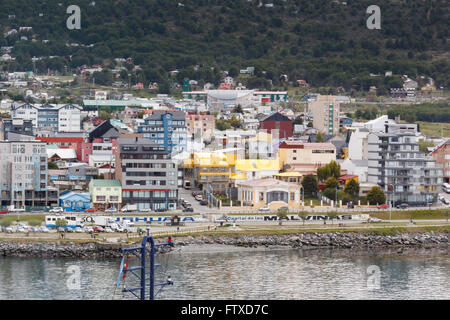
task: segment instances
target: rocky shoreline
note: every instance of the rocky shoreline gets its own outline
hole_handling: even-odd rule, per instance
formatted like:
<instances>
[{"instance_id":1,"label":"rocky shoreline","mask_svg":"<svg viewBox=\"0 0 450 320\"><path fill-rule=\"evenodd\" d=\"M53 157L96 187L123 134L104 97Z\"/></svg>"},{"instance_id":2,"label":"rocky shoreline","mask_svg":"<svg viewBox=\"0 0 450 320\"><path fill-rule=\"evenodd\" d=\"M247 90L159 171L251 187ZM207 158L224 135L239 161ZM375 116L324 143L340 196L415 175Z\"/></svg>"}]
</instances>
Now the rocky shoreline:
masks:
<instances>
[{"instance_id":1,"label":"rocky shoreline","mask_svg":"<svg viewBox=\"0 0 450 320\"><path fill-rule=\"evenodd\" d=\"M231 246L235 248L272 248L276 247L291 248L314 249L325 248L360 249L383 248L389 247L394 248L417 248L448 247L448 233L436 233L432 231L421 233L405 233L393 235L377 235L366 233L340 232L326 233L301 233L281 235L243 235L217 236L213 235L193 237L174 237L175 247L166 249L169 251L188 246L212 245ZM119 258L123 255L119 252L121 248L135 246L135 244L128 245L120 244L105 244L97 242L80 243L68 242L38 242L0 241L0 256L33 257L51 258L55 257L101 259ZM156 242L163 241L156 238Z\"/></svg>"}]
</instances>

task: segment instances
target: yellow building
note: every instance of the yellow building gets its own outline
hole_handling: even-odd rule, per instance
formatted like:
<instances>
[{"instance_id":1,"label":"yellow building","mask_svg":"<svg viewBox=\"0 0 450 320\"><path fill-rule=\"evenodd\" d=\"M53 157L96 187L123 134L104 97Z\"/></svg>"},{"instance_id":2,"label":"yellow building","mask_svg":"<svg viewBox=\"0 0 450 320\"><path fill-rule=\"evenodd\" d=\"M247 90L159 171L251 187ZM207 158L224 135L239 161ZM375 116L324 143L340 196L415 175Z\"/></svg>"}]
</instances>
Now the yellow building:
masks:
<instances>
[{"instance_id":1,"label":"yellow building","mask_svg":"<svg viewBox=\"0 0 450 320\"><path fill-rule=\"evenodd\" d=\"M205 152L201 152L199 153L192 153L190 158L183 161L184 177L185 180L189 180L191 184L202 189L205 186L209 185L215 193L224 193L227 187L234 170L237 155L225 153Z\"/></svg>"},{"instance_id":2,"label":"yellow building","mask_svg":"<svg viewBox=\"0 0 450 320\"><path fill-rule=\"evenodd\" d=\"M298 141L284 141L280 146L278 152L281 165L285 169L289 169L289 171L294 171L299 172L304 175L309 174L316 174L318 168L327 164L333 160L336 160L336 147L330 143L306 143Z\"/></svg>"},{"instance_id":3,"label":"yellow building","mask_svg":"<svg viewBox=\"0 0 450 320\"><path fill-rule=\"evenodd\" d=\"M235 167L235 173L239 175L240 174L245 174L247 180L258 179L266 177L271 177L274 175L279 173L281 167L279 159L272 160L268 159L240 159L236 160Z\"/></svg>"},{"instance_id":4,"label":"yellow building","mask_svg":"<svg viewBox=\"0 0 450 320\"><path fill-rule=\"evenodd\" d=\"M292 183L301 184L303 176L301 173L297 172L282 172L284 173L275 174L274 177L279 180Z\"/></svg>"}]
</instances>

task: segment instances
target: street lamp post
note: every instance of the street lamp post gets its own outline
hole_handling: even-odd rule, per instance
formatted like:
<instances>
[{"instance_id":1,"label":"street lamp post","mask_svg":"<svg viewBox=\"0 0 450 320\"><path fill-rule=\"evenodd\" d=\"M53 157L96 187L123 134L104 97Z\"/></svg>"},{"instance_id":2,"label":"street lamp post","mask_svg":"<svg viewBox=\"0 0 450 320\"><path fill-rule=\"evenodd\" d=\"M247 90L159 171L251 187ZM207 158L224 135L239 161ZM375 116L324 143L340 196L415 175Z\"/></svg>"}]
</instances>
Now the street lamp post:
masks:
<instances>
[{"instance_id":1,"label":"street lamp post","mask_svg":"<svg viewBox=\"0 0 450 320\"><path fill-rule=\"evenodd\" d=\"M337 202L337 198L338 186L336 186L335 197L335 205L337 209L338 207Z\"/></svg>"},{"instance_id":2,"label":"street lamp post","mask_svg":"<svg viewBox=\"0 0 450 320\"><path fill-rule=\"evenodd\" d=\"M389 186L393 187L392 188L392 195L390 198L390 193L388 193L389 208L390 218L390 223L392 219L392 208L391 201L393 201L393 196L394 188L393 184L388 184L388 192L389 190Z\"/></svg>"}]
</instances>

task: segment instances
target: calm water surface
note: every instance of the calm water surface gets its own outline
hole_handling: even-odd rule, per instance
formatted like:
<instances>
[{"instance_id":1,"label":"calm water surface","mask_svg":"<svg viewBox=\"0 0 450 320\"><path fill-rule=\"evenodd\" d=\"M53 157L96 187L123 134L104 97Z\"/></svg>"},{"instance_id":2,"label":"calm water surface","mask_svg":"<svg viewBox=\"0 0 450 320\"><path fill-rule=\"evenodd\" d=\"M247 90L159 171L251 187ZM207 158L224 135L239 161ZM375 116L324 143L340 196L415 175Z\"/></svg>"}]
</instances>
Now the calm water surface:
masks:
<instances>
[{"instance_id":1,"label":"calm water surface","mask_svg":"<svg viewBox=\"0 0 450 320\"><path fill-rule=\"evenodd\" d=\"M409 251L399 254L394 250L390 251L357 253L348 251L324 250L307 251L303 250L285 249L281 250L226 252L183 252L160 255L157 260L161 265L158 269L159 280L171 275L174 285L166 288L157 298L162 299L267 299L271 300L284 299L450 299L450 260L447 250L436 250ZM114 291L121 260L83 260L0 257L0 299L134 299L128 294L124 295L121 291L121 287ZM72 275L68 272L70 266L78 266L81 273L80 289L70 289L66 286ZM125 283L129 288L136 285L132 275L128 275ZM380 271L379 276L368 274L368 268Z\"/></svg>"}]
</instances>

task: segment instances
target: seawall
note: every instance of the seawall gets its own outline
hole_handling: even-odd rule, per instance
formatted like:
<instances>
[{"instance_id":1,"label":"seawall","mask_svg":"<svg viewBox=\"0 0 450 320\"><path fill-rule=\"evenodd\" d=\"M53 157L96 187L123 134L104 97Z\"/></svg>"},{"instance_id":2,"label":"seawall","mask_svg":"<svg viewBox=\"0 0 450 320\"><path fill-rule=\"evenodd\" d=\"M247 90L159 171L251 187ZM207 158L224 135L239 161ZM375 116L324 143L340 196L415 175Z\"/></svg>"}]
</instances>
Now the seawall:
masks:
<instances>
[{"instance_id":1,"label":"seawall","mask_svg":"<svg viewBox=\"0 0 450 320\"><path fill-rule=\"evenodd\" d=\"M214 244L248 248L267 247L314 248L332 248L361 249L391 247L448 247L448 233L436 233L431 231L420 233L404 233L393 235L379 235L367 233L345 232L315 233L300 233L281 235L209 235L174 237L175 246L190 246ZM136 244L106 244L95 242L82 243L66 242L40 242L0 241L0 256L39 257L47 258L56 257L97 259L118 258L122 256L120 249L124 247L132 247ZM156 239L155 242L162 242L164 239Z\"/></svg>"}]
</instances>

